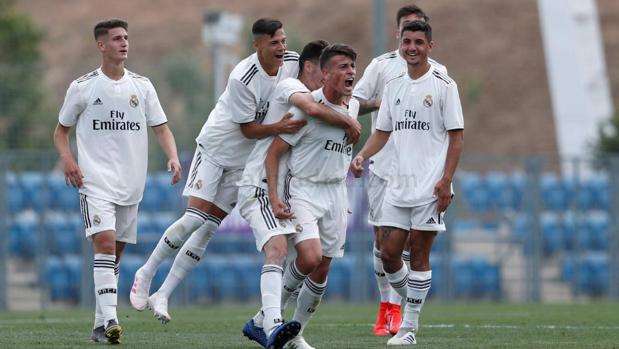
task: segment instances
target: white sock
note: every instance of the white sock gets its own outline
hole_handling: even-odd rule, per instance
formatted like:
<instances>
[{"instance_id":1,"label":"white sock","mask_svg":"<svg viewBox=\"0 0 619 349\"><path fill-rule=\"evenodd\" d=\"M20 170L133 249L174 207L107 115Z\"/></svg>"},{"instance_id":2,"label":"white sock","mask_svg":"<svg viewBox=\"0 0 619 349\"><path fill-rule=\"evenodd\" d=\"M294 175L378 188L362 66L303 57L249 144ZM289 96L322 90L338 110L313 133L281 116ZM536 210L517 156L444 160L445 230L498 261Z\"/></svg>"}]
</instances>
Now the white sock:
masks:
<instances>
[{"instance_id":1,"label":"white sock","mask_svg":"<svg viewBox=\"0 0 619 349\"><path fill-rule=\"evenodd\" d=\"M162 296L169 298L171 294L178 285L185 277L198 263L202 258L208 244L219 225L220 220L215 217L209 216L209 219L193 233L189 239L183 245L175 259L170 271L157 293Z\"/></svg>"},{"instance_id":2,"label":"white sock","mask_svg":"<svg viewBox=\"0 0 619 349\"><path fill-rule=\"evenodd\" d=\"M429 290L431 285L432 275L431 270L422 272L416 271L410 271L408 278L408 282L406 304L401 328L418 330L419 326L419 316Z\"/></svg>"},{"instance_id":3,"label":"white sock","mask_svg":"<svg viewBox=\"0 0 619 349\"><path fill-rule=\"evenodd\" d=\"M298 296L296 308L294 313L293 320L300 322L302 327L298 335L302 335L303 332L309 321L317 309L321 301L323 295L325 291L328 280L321 284L316 283L308 277L305 280Z\"/></svg>"},{"instance_id":4,"label":"white sock","mask_svg":"<svg viewBox=\"0 0 619 349\"><path fill-rule=\"evenodd\" d=\"M400 296L404 298L407 293L407 287L408 269L406 265L404 264L401 269L395 272L396 273L391 273L385 272L387 280L388 280L392 287Z\"/></svg>"},{"instance_id":5,"label":"white sock","mask_svg":"<svg viewBox=\"0 0 619 349\"><path fill-rule=\"evenodd\" d=\"M282 279L283 269L281 266L269 264L263 266L260 281L262 304L262 313L264 314L263 325L265 333L269 336L273 328L283 323L281 308L281 301Z\"/></svg>"},{"instance_id":6,"label":"white sock","mask_svg":"<svg viewBox=\"0 0 619 349\"><path fill-rule=\"evenodd\" d=\"M289 263L284 272L282 280L281 301L281 308L283 313L289 303L291 297L294 292L298 290L304 280L306 279L307 275L300 272L296 266L296 260L294 260Z\"/></svg>"},{"instance_id":7,"label":"white sock","mask_svg":"<svg viewBox=\"0 0 619 349\"><path fill-rule=\"evenodd\" d=\"M98 253L94 255L93 270L95 297L101 312L101 316L106 324L111 319L117 320L117 315L116 311L117 303L117 279L114 273L116 255L102 254Z\"/></svg>"},{"instance_id":8,"label":"white sock","mask_svg":"<svg viewBox=\"0 0 619 349\"><path fill-rule=\"evenodd\" d=\"M373 260L375 276L380 295L380 302L382 303L390 301L391 291L391 286L385 275L385 270L384 272L381 256L381 252L374 245L373 252Z\"/></svg>"},{"instance_id":9,"label":"white sock","mask_svg":"<svg viewBox=\"0 0 619 349\"><path fill-rule=\"evenodd\" d=\"M203 225L208 217L206 213L194 208L187 208L184 215L167 228L155 248L142 268L143 277L148 278L152 278L155 274L159 266L168 256L177 251L189 235Z\"/></svg>"},{"instance_id":10,"label":"white sock","mask_svg":"<svg viewBox=\"0 0 619 349\"><path fill-rule=\"evenodd\" d=\"M105 320L103 316L99 302L99 298L95 296L96 310L95 315L94 328L100 327L105 325ZM118 286L119 276L119 264L115 264L114 271L114 273L116 280Z\"/></svg>"}]
</instances>

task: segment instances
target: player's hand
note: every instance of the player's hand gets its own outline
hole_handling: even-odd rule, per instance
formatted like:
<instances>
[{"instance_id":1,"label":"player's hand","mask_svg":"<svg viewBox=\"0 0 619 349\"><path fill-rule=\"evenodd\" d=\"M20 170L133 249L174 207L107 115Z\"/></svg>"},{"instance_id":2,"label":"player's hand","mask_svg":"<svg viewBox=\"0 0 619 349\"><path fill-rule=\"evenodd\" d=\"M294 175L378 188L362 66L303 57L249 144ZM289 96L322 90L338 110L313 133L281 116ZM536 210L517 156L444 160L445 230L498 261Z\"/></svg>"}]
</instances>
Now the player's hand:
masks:
<instances>
[{"instance_id":1,"label":"player's hand","mask_svg":"<svg viewBox=\"0 0 619 349\"><path fill-rule=\"evenodd\" d=\"M349 125L346 129L345 131L347 139L347 144L355 144L358 142L361 135L361 125L358 121L354 119L350 119Z\"/></svg>"},{"instance_id":2,"label":"player's hand","mask_svg":"<svg viewBox=\"0 0 619 349\"><path fill-rule=\"evenodd\" d=\"M279 133L286 133L293 134L297 132L304 126L307 124L307 120L292 120L293 113L287 112L283 117L278 123Z\"/></svg>"},{"instance_id":3,"label":"player's hand","mask_svg":"<svg viewBox=\"0 0 619 349\"><path fill-rule=\"evenodd\" d=\"M291 219L295 218L294 214L289 210L287 205L286 205L281 201L279 197L270 197L271 205L272 205L273 213L275 217L281 220Z\"/></svg>"},{"instance_id":4,"label":"player's hand","mask_svg":"<svg viewBox=\"0 0 619 349\"><path fill-rule=\"evenodd\" d=\"M167 166L167 170L168 172L172 172L172 176L171 183L173 185L179 182L182 176L182 169L178 159L172 159L168 161Z\"/></svg>"},{"instance_id":5,"label":"player's hand","mask_svg":"<svg viewBox=\"0 0 619 349\"><path fill-rule=\"evenodd\" d=\"M350 169L356 179L363 175L363 161L365 160L361 155L357 155L351 162L350 167Z\"/></svg>"},{"instance_id":6,"label":"player's hand","mask_svg":"<svg viewBox=\"0 0 619 349\"><path fill-rule=\"evenodd\" d=\"M70 185L76 188L80 188L83 184L83 176L80 169L78 165L72 157L67 157L69 158L63 159L63 169L65 177L65 182L68 187Z\"/></svg>"},{"instance_id":7,"label":"player's hand","mask_svg":"<svg viewBox=\"0 0 619 349\"><path fill-rule=\"evenodd\" d=\"M447 208L451 202L452 198L451 185L452 181L443 177L435 186L433 192L433 196L437 198L438 201L437 206L437 212L440 213L445 212Z\"/></svg>"}]
</instances>

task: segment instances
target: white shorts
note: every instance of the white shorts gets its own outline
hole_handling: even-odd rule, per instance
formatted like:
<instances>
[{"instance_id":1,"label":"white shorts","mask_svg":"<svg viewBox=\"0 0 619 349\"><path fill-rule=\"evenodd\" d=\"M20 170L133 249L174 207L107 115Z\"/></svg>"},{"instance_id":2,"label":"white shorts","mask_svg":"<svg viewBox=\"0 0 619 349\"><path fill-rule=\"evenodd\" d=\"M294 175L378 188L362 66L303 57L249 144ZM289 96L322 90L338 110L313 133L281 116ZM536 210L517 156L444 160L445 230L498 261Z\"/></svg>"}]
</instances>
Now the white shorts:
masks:
<instances>
[{"instance_id":1,"label":"white shorts","mask_svg":"<svg viewBox=\"0 0 619 349\"><path fill-rule=\"evenodd\" d=\"M296 217L293 221L297 232L294 236L294 245L309 239L320 239L323 257L340 258L344 255L348 214L348 202L345 182L339 183L314 183L293 177L289 177L286 196L291 210Z\"/></svg>"},{"instance_id":2,"label":"white shorts","mask_svg":"<svg viewBox=\"0 0 619 349\"><path fill-rule=\"evenodd\" d=\"M370 225L377 226L381 216L381 209L382 205L385 195L387 187L388 181L376 175L370 171L370 173L367 185L368 199L368 222Z\"/></svg>"},{"instance_id":3,"label":"white shorts","mask_svg":"<svg viewBox=\"0 0 619 349\"><path fill-rule=\"evenodd\" d=\"M271 237L278 235L286 235L296 233L295 226L292 221L277 219L273 214L267 191L265 189L253 186L243 186L239 188L238 199L239 213L249 224L256 240L256 249L260 252Z\"/></svg>"},{"instance_id":4,"label":"white shorts","mask_svg":"<svg viewBox=\"0 0 619 349\"><path fill-rule=\"evenodd\" d=\"M436 200L428 204L414 207L402 207L394 206L383 200L382 211L382 215L378 225L382 227L393 227L402 229L407 231L411 230L426 231L435 231L437 232L446 230L444 219L444 212L437 214L437 202Z\"/></svg>"},{"instance_id":5,"label":"white shorts","mask_svg":"<svg viewBox=\"0 0 619 349\"><path fill-rule=\"evenodd\" d=\"M115 231L116 235L116 241L134 244L137 242L137 222L138 204L124 206L115 204L108 201L80 194L80 208L85 227L85 235L90 241L94 234L105 231Z\"/></svg>"},{"instance_id":6,"label":"white shorts","mask_svg":"<svg viewBox=\"0 0 619 349\"><path fill-rule=\"evenodd\" d=\"M229 214L236 205L238 190L236 184L240 179L244 169L226 169L210 162L201 151L197 147L191 165L188 178L182 195L187 197L192 196L212 203L225 212Z\"/></svg>"}]
</instances>

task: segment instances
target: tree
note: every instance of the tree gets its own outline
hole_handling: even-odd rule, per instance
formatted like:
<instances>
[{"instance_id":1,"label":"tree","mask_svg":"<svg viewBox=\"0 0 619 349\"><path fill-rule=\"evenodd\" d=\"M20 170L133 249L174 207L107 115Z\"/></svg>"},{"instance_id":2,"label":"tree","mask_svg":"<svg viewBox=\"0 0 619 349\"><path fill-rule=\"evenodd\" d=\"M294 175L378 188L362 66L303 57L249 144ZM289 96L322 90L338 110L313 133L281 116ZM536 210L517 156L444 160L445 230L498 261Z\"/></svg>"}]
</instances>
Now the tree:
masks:
<instances>
[{"instance_id":1,"label":"tree","mask_svg":"<svg viewBox=\"0 0 619 349\"><path fill-rule=\"evenodd\" d=\"M41 57L39 46L42 36L41 32L28 17L17 13L14 8L12 0L0 0L0 78L2 82L0 86L0 148L5 149L29 148L49 145L49 141L44 141L40 136L36 138L37 128L33 128L37 119L43 119L43 95L41 87L42 75L42 69L40 63Z\"/></svg>"}]
</instances>

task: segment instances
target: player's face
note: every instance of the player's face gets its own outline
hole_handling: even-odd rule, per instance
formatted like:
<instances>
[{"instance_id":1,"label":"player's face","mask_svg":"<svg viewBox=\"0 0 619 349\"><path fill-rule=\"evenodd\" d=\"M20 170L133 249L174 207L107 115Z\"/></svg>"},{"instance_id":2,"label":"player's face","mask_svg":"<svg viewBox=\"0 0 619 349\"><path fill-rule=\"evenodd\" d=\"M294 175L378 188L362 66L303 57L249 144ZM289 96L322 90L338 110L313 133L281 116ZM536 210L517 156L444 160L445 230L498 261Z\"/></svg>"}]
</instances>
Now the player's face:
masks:
<instances>
[{"instance_id":1,"label":"player's face","mask_svg":"<svg viewBox=\"0 0 619 349\"><path fill-rule=\"evenodd\" d=\"M272 37L268 35L256 35L254 44L259 56L263 59L266 65L271 66L282 66L284 54L287 48L286 35L283 29L278 29Z\"/></svg>"},{"instance_id":2,"label":"player's face","mask_svg":"<svg viewBox=\"0 0 619 349\"><path fill-rule=\"evenodd\" d=\"M432 42L428 41L424 33L420 31L410 31L408 30L401 34L399 50L400 54L404 58L409 65L414 65L425 64L429 53L432 47Z\"/></svg>"},{"instance_id":3,"label":"player's face","mask_svg":"<svg viewBox=\"0 0 619 349\"><path fill-rule=\"evenodd\" d=\"M353 84L356 74L355 62L350 57L343 55L336 55L330 59L323 71L324 85L328 86L345 96L352 96Z\"/></svg>"},{"instance_id":4,"label":"player's face","mask_svg":"<svg viewBox=\"0 0 619 349\"><path fill-rule=\"evenodd\" d=\"M396 39L400 40L400 34L402 30L405 25L412 22L416 20L422 21L426 22L424 18L416 15L417 14L411 14L406 16L405 16L400 19L400 23L398 27L398 29L396 33Z\"/></svg>"},{"instance_id":5,"label":"player's face","mask_svg":"<svg viewBox=\"0 0 619 349\"><path fill-rule=\"evenodd\" d=\"M105 58L111 61L117 62L121 62L127 59L129 46L127 31L122 26L108 30L108 34L101 36L97 42L97 46Z\"/></svg>"},{"instance_id":6,"label":"player's face","mask_svg":"<svg viewBox=\"0 0 619 349\"><path fill-rule=\"evenodd\" d=\"M322 87L323 83L323 74L319 66L319 63L308 60L305 64L304 70L307 70L309 76L308 89L313 91Z\"/></svg>"}]
</instances>

